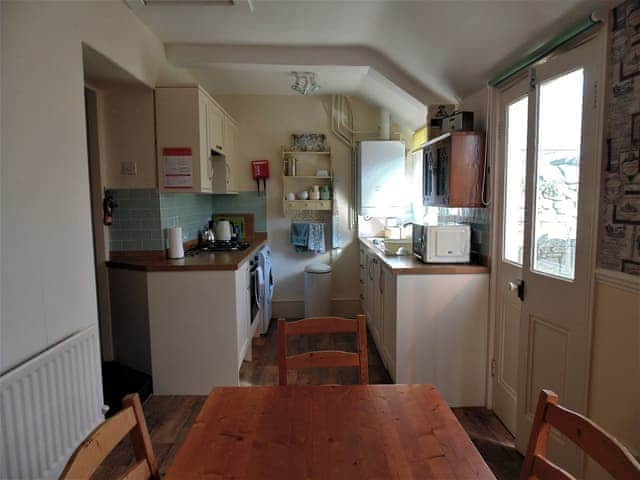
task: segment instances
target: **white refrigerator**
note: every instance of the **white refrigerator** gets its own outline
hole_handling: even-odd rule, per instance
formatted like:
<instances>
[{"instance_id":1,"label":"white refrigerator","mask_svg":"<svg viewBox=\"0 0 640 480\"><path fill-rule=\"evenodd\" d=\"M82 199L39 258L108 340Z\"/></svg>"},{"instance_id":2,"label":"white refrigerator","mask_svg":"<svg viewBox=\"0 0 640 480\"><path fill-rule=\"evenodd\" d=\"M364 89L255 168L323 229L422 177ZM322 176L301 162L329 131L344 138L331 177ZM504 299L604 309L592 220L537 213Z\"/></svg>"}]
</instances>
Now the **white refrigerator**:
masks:
<instances>
[{"instance_id":1,"label":"white refrigerator","mask_svg":"<svg viewBox=\"0 0 640 480\"><path fill-rule=\"evenodd\" d=\"M399 141L363 141L359 143L357 163L358 172L357 193L359 215L363 216L390 217L402 215L409 204L409 187L406 176L406 155L404 143Z\"/></svg>"}]
</instances>

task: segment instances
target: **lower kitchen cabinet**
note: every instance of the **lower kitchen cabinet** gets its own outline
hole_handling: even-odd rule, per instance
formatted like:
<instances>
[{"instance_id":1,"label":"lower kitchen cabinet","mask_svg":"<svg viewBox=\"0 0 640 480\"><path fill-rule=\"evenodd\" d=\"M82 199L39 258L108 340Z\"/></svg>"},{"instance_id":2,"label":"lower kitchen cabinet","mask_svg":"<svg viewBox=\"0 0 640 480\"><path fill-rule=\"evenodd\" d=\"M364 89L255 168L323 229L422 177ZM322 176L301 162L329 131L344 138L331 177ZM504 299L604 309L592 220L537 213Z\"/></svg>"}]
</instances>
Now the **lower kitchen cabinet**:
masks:
<instances>
[{"instance_id":1,"label":"lower kitchen cabinet","mask_svg":"<svg viewBox=\"0 0 640 480\"><path fill-rule=\"evenodd\" d=\"M249 261L233 270L181 271L139 271L123 269L110 269L111 303L114 307L115 331L118 348L116 360L152 375L154 393L164 395L207 395L214 386L237 386L239 382L239 371L244 359L251 360L251 341L257 324L251 325Z\"/></svg>"},{"instance_id":2,"label":"lower kitchen cabinet","mask_svg":"<svg viewBox=\"0 0 640 480\"><path fill-rule=\"evenodd\" d=\"M214 386L239 385L239 369L245 357L250 359L251 340L249 282L249 263L247 262L234 271L151 272L147 275L151 354L154 393L168 395L207 395Z\"/></svg>"},{"instance_id":3,"label":"lower kitchen cabinet","mask_svg":"<svg viewBox=\"0 0 640 480\"><path fill-rule=\"evenodd\" d=\"M401 384L435 384L451 406L482 406L486 404L488 329L488 300L489 278L488 273L470 274L399 274L386 264L377 253L361 246L361 257L364 261L361 271L362 288L361 292L362 306L368 320L368 328L386 367L394 381Z\"/></svg>"}]
</instances>

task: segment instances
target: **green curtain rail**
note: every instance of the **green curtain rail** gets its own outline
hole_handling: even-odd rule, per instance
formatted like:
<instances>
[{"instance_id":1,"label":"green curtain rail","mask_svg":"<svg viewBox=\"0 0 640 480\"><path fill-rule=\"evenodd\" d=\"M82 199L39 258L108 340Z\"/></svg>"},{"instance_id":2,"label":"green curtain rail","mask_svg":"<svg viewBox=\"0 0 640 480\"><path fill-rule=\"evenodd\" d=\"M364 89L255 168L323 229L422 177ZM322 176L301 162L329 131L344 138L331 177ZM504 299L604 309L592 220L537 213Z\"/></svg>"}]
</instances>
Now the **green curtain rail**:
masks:
<instances>
[{"instance_id":1,"label":"green curtain rail","mask_svg":"<svg viewBox=\"0 0 640 480\"><path fill-rule=\"evenodd\" d=\"M513 76L545 57L558 48L569 42L578 36L592 28L593 26L602 22L595 13L577 23L570 29L548 41L522 59L500 73L496 77L489 81L489 86L496 87L503 83Z\"/></svg>"}]
</instances>

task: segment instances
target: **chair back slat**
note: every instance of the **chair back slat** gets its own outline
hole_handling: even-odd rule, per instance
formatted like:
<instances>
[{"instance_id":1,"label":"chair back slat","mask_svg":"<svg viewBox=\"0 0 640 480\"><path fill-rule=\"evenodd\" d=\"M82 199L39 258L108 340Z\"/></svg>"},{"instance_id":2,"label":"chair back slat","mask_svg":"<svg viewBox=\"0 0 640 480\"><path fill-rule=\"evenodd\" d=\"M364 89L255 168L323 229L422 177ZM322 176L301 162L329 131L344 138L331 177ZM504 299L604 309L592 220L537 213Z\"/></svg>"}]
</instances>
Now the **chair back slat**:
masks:
<instances>
[{"instance_id":1,"label":"chair back slat","mask_svg":"<svg viewBox=\"0 0 640 480\"><path fill-rule=\"evenodd\" d=\"M278 319L278 345L279 379L280 385L287 385L287 369L325 368L340 367L359 367L360 372L359 379L361 384L368 384L368 364L366 326L366 317L359 314L355 320L337 317L314 317L292 322L287 322L283 319ZM357 334L358 353L339 351L316 351L287 356L287 337L297 335L312 335L324 333L334 334L339 333L353 333Z\"/></svg>"},{"instance_id":2,"label":"chair back slat","mask_svg":"<svg viewBox=\"0 0 640 480\"><path fill-rule=\"evenodd\" d=\"M132 408L126 408L104 422L86 439L76 451L62 477L64 479L70 479L89 478L97 469L104 460L123 438L127 436L136 425L136 419Z\"/></svg>"},{"instance_id":3,"label":"chair back slat","mask_svg":"<svg viewBox=\"0 0 640 480\"><path fill-rule=\"evenodd\" d=\"M287 323L286 332L287 336L300 335L304 335L342 333L356 333L358 328L357 322L351 319L336 317L312 317Z\"/></svg>"},{"instance_id":4,"label":"chair back slat","mask_svg":"<svg viewBox=\"0 0 640 480\"><path fill-rule=\"evenodd\" d=\"M148 480L151 475L148 462L146 460L142 460L138 462L130 469L127 472L120 480Z\"/></svg>"},{"instance_id":5,"label":"chair back slat","mask_svg":"<svg viewBox=\"0 0 640 480\"><path fill-rule=\"evenodd\" d=\"M358 353L354 353L341 351L317 351L315 352L307 352L300 354L288 356L286 361L288 369L323 368L340 367L358 367L360 363L360 358Z\"/></svg>"},{"instance_id":6,"label":"chair back slat","mask_svg":"<svg viewBox=\"0 0 640 480\"><path fill-rule=\"evenodd\" d=\"M579 447L617 480L640 480L640 464L622 444L600 427L589 419L578 413L558 405L558 396L553 392L542 389L533 422L530 439L524 462L520 480L535 478L540 480L573 479L569 474L552 463L546 457L551 426L556 429ZM564 476L559 476L561 472Z\"/></svg>"},{"instance_id":7,"label":"chair back slat","mask_svg":"<svg viewBox=\"0 0 640 480\"><path fill-rule=\"evenodd\" d=\"M67 464L60 478L64 480L88 479L93 475L105 459L124 437L130 436L137 462L122 478L128 480L159 480L159 472L157 462L151 444L150 438L138 394L126 395L123 401L123 409L118 413L98 426L76 450Z\"/></svg>"},{"instance_id":8,"label":"chair back slat","mask_svg":"<svg viewBox=\"0 0 640 480\"><path fill-rule=\"evenodd\" d=\"M576 480L575 477L551 462L546 458L539 455L536 455L533 462L532 474L527 478L533 479L556 480Z\"/></svg>"}]
</instances>

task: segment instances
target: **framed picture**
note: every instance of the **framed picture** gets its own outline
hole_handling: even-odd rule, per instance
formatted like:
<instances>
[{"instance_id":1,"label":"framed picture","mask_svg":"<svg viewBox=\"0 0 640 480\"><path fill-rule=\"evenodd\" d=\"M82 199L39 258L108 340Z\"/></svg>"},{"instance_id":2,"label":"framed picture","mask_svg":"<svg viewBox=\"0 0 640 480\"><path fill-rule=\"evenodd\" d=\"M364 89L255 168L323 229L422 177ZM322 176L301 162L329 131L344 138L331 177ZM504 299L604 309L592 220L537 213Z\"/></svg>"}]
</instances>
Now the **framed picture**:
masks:
<instances>
[{"instance_id":1,"label":"framed picture","mask_svg":"<svg viewBox=\"0 0 640 480\"><path fill-rule=\"evenodd\" d=\"M613 215L613 223L618 223L640 225L640 197L632 196L625 196L614 206Z\"/></svg>"},{"instance_id":2,"label":"framed picture","mask_svg":"<svg viewBox=\"0 0 640 480\"><path fill-rule=\"evenodd\" d=\"M629 260L623 260L622 263L622 271L623 273L627 273L633 275L640 275L640 262L637 262Z\"/></svg>"},{"instance_id":3,"label":"framed picture","mask_svg":"<svg viewBox=\"0 0 640 480\"><path fill-rule=\"evenodd\" d=\"M628 53L621 59L620 64L620 73L619 77L620 81L623 81L634 77L640 74L640 45L633 45Z\"/></svg>"},{"instance_id":4,"label":"framed picture","mask_svg":"<svg viewBox=\"0 0 640 480\"><path fill-rule=\"evenodd\" d=\"M632 125L631 138L632 144L639 144L640 142L640 112L632 114Z\"/></svg>"}]
</instances>

